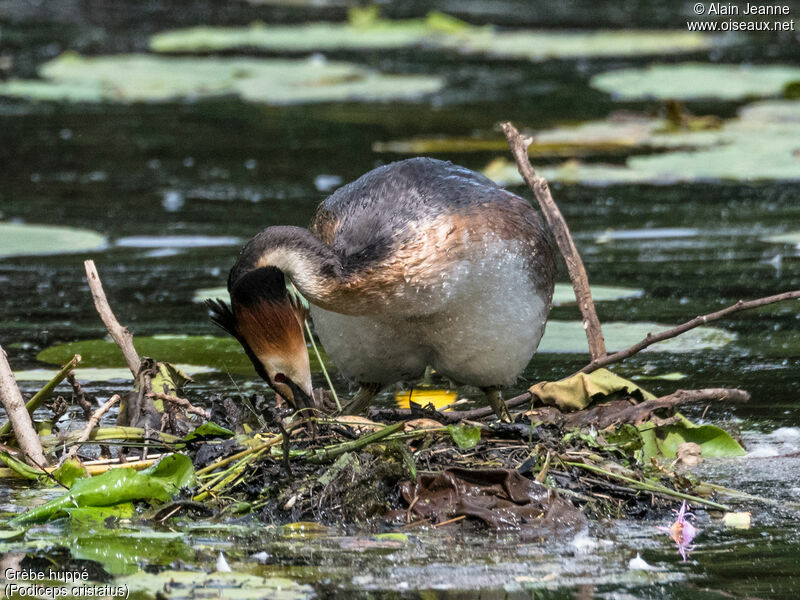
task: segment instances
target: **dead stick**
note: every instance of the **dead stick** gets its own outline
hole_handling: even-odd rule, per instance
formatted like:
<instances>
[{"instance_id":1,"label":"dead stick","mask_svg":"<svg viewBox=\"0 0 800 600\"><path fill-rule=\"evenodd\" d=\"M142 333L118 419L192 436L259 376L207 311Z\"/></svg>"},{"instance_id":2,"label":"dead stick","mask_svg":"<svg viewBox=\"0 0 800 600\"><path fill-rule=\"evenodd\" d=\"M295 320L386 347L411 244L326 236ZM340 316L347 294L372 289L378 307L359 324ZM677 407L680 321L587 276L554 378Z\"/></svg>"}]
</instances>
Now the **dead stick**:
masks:
<instances>
[{"instance_id":1,"label":"dead stick","mask_svg":"<svg viewBox=\"0 0 800 600\"><path fill-rule=\"evenodd\" d=\"M590 354L594 361L607 355L600 322L593 301L586 271L562 214L552 197L546 178L537 175L528 158L528 146L533 142L531 138L522 136L511 122L504 122L501 127L506 136L516 163L518 170L535 195L549 228L553 234L567 267L583 319L584 328L586 332Z\"/></svg>"},{"instance_id":2,"label":"dead stick","mask_svg":"<svg viewBox=\"0 0 800 600\"><path fill-rule=\"evenodd\" d=\"M796 290L748 301L740 300L735 304L721 310L705 315L697 317L678 326L654 335L650 333L642 340L626 349L598 358L594 358L591 362L575 373L589 373L607 365L621 361L639 352L650 345L675 337L691 329L722 318L734 313L782 301L800 298L800 290Z\"/></svg>"},{"instance_id":3,"label":"dead stick","mask_svg":"<svg viewBox=\"0 0 800 600\"><path fill-rule=\"evenodd\" d=\"M59 467L67 460L74 458L81 444L89 439L93 430L97 427L102 416L115 404L120 400L120 396L115 394L104 404L93 413L88 421L86 426L73 447L66 453L62 457L59 462Z\"/></svg>"},{"instance_id":4,"label":"dead stick","mask_svg":"<svg viewBox=\"0 0 800 600\"><path fill-rule=\"evenodd\" d=\"M68 363L64 365L56 375L38 392L26 403L26 410L32 415L36 409L48 399L55 388L78 364L81 360L81 356L76 353ZM11 424L7 422L0 426L0 436L6 435L10 432Z\"/></svg>"},{"instance_id":5,"label":"dead stick","mask_svg":"<svg viewBox=\"0 0 800 600\"><path fill-rule=\"evenodd\" d=\"M95 306L102 320L110 334L121 350L128 366L135 378L139 371L141 362L133 344L133 337L126 327L121 326L111 309L102 286L100 278L93 260L86 260L84 264L88 283L92 294Z\"/></svg>"},{"instance_id":6,"label":"dead stick","mask_svg":"<svg viewBox=\"0 0 800 600\"><path fill-rule=\"evenodd\" d=\"M149 397L172 403L182 408L187 412L197 415L207 420L210 419L210 413L203 409L193 406L188 400L175 396L163 393L153 392L146 394Z\"/></svg>"},{"instance_id":7,"label":"dead stick","mask_svg":"<svg viewBox=\"0 0 800 600\"><path fill-rule=\"evenodd\" d=\"M41 442L34 426L31 416L28 412L7 359L5 351L0 346L0 400L1 400L22 452L28 463L33 466L47 465L47 461L43 454Z\"/></svg>"}]
</instances>

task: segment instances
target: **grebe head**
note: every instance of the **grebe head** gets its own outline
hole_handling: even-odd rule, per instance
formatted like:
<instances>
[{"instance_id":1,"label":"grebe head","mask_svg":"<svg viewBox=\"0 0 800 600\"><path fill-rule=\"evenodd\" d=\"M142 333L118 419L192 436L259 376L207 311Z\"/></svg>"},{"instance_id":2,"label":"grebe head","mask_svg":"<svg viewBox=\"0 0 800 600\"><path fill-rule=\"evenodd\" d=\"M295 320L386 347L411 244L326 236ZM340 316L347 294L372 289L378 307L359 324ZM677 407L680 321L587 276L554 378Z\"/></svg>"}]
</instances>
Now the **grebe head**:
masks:
<instances>
[{"instance_id":1,"label":"grebe head","mask_svg":"<svg viewBox=\"0 0 800 600\"><path fill-rule=\"evenodd\" d=\"M262 267L245 272L229 283L231 302L230 308L222 301L209 301L207 305L212 313L212 320L239 341L261 377L296 409L314 407L308 353L303 332L303 324L306 316L305 309L287 294L285 278L281 270L275 267Z\"/></svg>"}]
</instances>

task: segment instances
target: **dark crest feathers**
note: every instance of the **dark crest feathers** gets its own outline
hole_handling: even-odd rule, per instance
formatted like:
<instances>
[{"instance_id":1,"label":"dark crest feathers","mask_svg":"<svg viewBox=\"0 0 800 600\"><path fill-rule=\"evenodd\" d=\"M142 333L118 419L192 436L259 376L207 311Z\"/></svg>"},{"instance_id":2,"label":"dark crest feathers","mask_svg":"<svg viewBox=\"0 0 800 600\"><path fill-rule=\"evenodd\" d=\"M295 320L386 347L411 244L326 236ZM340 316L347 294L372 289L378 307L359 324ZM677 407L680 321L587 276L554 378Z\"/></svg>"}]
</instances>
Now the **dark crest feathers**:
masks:
<instances>
[{"instance_id":1,"label":"dark crest feathers","mask_svg":"<svg viewBox=\"0 0 800 600\"><path fill-rule=\"evenodd\" d=\"M205 304L210 314L211 321L216 325L234 337L239 338L236 327L236 320L230 308L227 303L220 299L206 299Z\"/></svg>"}]
</instances>

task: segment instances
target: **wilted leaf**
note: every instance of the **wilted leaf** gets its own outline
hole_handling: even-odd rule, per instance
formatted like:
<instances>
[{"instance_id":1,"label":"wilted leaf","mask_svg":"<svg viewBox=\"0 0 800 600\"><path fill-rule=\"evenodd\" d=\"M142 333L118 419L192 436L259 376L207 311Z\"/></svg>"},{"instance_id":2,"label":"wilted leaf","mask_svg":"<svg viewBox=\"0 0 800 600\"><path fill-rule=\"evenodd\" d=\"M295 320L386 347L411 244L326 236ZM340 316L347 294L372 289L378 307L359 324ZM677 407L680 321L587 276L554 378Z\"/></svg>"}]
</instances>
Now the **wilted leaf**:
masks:
<instances>
[{"instance_id":1,"label":"wilted leaf","mask_svg":"<svg viewBox=\"0 0 800 600\"><path fill-rule=\"evenodd\" d=\"M605 369L598 369L590 374L580 373L558 381L550 382L541 382L528 389L540 401L545 404L558 407L562 411L576 411L584 409L594 402L601 402L623 396L632 396L639 400L653 400L654 396L636 384Z\"/></svg>"}]
</instances>

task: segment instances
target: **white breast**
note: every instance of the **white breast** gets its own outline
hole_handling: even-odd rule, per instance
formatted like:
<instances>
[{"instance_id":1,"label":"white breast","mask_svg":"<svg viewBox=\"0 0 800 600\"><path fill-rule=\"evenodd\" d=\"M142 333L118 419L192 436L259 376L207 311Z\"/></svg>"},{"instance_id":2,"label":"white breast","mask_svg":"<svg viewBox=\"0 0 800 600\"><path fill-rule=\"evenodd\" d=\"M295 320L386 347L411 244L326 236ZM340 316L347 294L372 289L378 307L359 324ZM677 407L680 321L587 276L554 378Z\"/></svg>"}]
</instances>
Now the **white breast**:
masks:
<instances>
[{"instance_id":1,"label":"white breast","mask_svg":"<svg viewBox=\"0 0 800 600\"><path fill-rule=\"evenodd\" d=\"M522 255L531 249L514 241L487 239L481 248L474 248L468 259L451 263L435 277L426 277L424 287L409 281L402 293L396 295L398 306L394 308L389 297L384 311L368 316L348 316L324 310L311 304L311 313L317 333L328 354L345 376L359 382L388 383L419 378L428 364L457 382L482 387L512 383L524 369L535 352L543 333L550 306L551 289L537 289ZM420 306L416 314L409 314L408 308L410 300Z\"/></svg>"}]
</instances>

